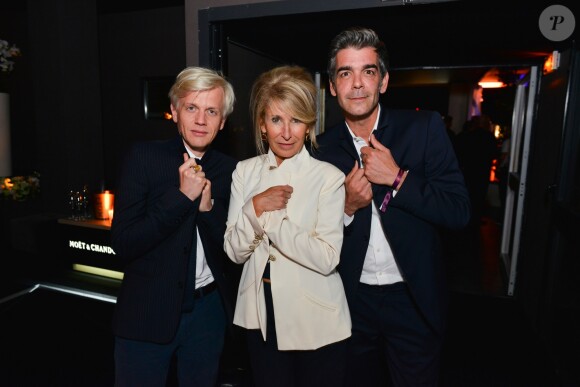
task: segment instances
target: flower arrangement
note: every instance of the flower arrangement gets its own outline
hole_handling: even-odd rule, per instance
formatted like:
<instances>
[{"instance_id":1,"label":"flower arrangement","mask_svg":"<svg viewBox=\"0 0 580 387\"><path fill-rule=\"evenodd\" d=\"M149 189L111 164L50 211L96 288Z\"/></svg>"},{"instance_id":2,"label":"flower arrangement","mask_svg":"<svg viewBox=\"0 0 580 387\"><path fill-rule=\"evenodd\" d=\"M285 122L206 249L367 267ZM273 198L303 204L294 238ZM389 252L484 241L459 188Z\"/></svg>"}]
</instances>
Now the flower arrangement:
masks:
<instances>
[{"instance_id":1,"label":"flower arrangement","mask_svg":"<svg viewBox=\"0 0 580 387\"><path fill-rule=\"evenodd\" d=\"M5 177L0 180L0 198L10 198L16 201L25 201L36 196L40 193L40 174L36 172L29 176L21 176Z\"/></svg>"},{"instance_id":2,"label":"flower arrangement","mask_svg":"<svg viewBox=\"0 0 580 387\"><path fill-rule=\"evenodd\" d=\"M8 42L4 40L0 40L0 72L9 72L13 70L14 62L10 58L16 57L21 55L20 49L14 45L11 46Z\"/></svg>"}]
</instances>

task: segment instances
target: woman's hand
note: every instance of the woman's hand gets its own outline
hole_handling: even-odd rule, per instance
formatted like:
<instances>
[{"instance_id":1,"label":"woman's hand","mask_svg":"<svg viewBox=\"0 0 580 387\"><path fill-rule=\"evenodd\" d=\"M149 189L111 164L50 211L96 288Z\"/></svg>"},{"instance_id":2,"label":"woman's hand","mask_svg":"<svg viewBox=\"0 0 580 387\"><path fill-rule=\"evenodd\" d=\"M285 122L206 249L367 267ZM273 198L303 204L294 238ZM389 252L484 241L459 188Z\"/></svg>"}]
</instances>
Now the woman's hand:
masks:
<instances>
[{"instance_id":1,"label":"woman's hand","mask_svg":"<svg viewBox=\"0 0 580 387\"><path fill-rule=\"evenodd\" d=\"M257 217L261 216L264 211L273 211L286 208L293 191L292 187L288 185L277 185L269 188L261 193L254 196L252 200Z\"/></svg>"}]
</instances>

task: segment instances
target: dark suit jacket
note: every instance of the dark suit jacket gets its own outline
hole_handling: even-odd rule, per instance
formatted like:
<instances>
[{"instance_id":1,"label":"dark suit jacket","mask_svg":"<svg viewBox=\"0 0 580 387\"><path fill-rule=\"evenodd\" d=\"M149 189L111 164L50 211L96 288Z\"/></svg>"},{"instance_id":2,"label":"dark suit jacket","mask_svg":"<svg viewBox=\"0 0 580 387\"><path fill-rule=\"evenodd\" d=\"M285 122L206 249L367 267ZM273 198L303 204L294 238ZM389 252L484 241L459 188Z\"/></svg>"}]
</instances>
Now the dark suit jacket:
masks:
<instances>
[{"instance_id":1,"label":"dark suit jacket","mask_svg":"<svg viewBox=\"0 0 580 387\"><path fill-rule=\"evenodd\" d=\"M468 222L470 211L469 199L453 149L440 116L434 112L405 110L390 110L382 108L378 126L375 136L382 144L390 149L397 164L409 172L404 183L383 214L379 210L381 222L399 268L420 310L436 331L441 332L444 328L448 294L445 283L445 268L441 254L438 227L461 228ZM339 268L349 302L354 302L369 240L371 221L371 205L355 212L353 223L346 227ZM346 124L342 122L326 131L318 137L319 149L313 153L315 157L330 162L348 174L358 156ZM390 187L373 184L373 199L378 209Z\"/></svg>"},{"instance_id":2,"label":"dark suit jacket","mask_svg":"<svg viewBox=\"0 0 580 387\"><path fill-rule=\"evenodd\" d=\"M230 195L231 175L237 163L234 159L215 150L207 150L202 160L203 169L212 186L213 209L208 212L199 212L199 199L192 202L179 189L179 167L183 162L183 155L186 151L181 137L177 136L172 140L137 144L129 152L121 173L116 194L115 211L112 227L112 246L117 256L124 264L124 277L118 297L113 320L114 335L130 339L160 343L166 343L173 339L180 320L190 254L195 254L196 244L195 226L197 225L208 263L219 289L228 318L232 320L236 283L230 285L228 275L235 275L236 270L223 251L223 239Z\"/></svg>"}]
</instances>

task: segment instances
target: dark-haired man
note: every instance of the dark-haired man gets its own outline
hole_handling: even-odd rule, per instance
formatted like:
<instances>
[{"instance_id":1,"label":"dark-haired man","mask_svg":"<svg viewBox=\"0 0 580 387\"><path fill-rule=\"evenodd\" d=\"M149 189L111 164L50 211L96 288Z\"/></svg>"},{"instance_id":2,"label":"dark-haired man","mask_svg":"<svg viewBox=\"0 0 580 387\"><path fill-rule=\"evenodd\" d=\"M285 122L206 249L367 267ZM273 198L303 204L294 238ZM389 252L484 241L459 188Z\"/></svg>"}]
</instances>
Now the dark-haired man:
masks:
<instances>
[{"instance_id":1,"label":"dark-haired man","mask_svg":"<svg viewBox=\"0 0 580 387\"><path fill-rule=\"evenodd\" d=\"M318 137L319 149L315 156L340 168L346 175L346 191L344 239L339 268L347 296L353 325L350 352L347 386L383 386L387 381L386 366L393 386L434 386L438 384L440 356L444 336L448 293L444 281L445 268L439 245L438 227L461 228L468 222L470 211L469 199L453 149L440 116L436 112L386 109L379 102L379 96L386 91L389 79L386 47L373 30L362 28L353 28L342 32L333 39L330 47L328 67L331 94L336 97L345 121L327 130Z\"/></svg>"}]
</instances>

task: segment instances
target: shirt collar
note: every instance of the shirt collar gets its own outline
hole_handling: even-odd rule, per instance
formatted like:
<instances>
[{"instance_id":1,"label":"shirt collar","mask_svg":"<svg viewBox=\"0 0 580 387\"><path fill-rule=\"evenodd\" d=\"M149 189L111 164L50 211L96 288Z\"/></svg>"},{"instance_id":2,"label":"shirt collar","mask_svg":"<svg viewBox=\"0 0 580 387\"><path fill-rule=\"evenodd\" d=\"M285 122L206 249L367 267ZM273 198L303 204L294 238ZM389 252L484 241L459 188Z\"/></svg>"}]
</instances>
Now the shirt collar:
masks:
<instances>
[{"instance_id":1,"label":"shirt collar","mask_svg":"<svg viewBox=\"0 0 580 387\"><path fill-rule=\"evenodd\" d=\"M346 126L349 132L352 137L353 142L358 152L360 153L360 148L367 146L370 141L370 137L369 139L364 139L360 137L355 136L355 135L351 129L346 121L345 122ZM375 131L377 130L380 117L381 113L381 106L379 103L378 108L378 112L377 117L372 130L371 134Z\"/></svg>"},{"instance_id":2,"label":"shirt collar","mask_svg":"<svg viewBox=\"0 0 580 387\"><path fill-rule=\"evenodd\" d=\"M269 166L269 169L274 169L278 168L289 171L298 171L303 161L309 157L309 153L306 149L305 145L303 145L300 151L295 155L290 158L286 159L278 166L275 156L271 149L268 150L267 157L267 162Z\"/></svg>"},{"instance_id":3,"label":"shirt collar","mask_svg":"<svg viewBox=\"0 0 580 387\"><path fill-rule=\"evenodd\" d=\"M195 155L184 140L182 140L185 148L190 158L192 158L192 157L199 161L202 159L202 158Z\"/></svg>"}]
</instances>

